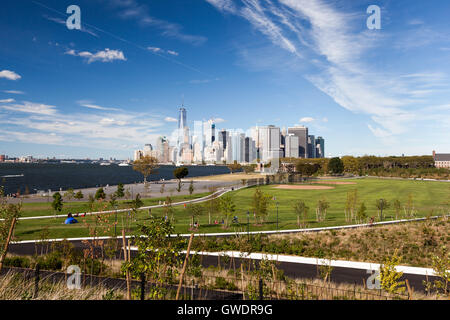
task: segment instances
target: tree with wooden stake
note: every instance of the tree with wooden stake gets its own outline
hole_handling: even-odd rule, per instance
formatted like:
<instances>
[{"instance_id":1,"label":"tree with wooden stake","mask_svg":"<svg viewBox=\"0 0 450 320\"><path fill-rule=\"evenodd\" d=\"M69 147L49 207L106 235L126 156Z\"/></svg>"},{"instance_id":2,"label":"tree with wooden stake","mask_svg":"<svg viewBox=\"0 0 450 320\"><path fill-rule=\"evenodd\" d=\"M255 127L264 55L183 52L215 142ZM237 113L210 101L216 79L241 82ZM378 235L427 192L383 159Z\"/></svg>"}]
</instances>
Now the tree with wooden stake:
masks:
<instances>
[{"instance_id":1,"label":"tree with wooden stake","mask_svg":"<svg viewBox=\"0 0 450 320\"><path fill-rule=\"evenodd\" d=\"M204 210L204 209L203 205L199 204L189 204L186 206L186 210L188 214L191 218L191 223L190 230L197 230L198 228L199 227L195 225L195 218L200 216L203 214Z\"/></svg>"},{"instance_id":2,"label":"tree with wooden stake","mask_svg":"<svg viewBox=\"0 0 450 320\"><path fill-rule=\"evenodd\" d=\"M158 160L154 157L148 156L146 156L134 161L132 166L134 170L142 174L144 178L144 186L147 186L147 178L149 175L157 173L157 169L159 168L158 164Z\"/></svg>"},{"instance_id":3,"label":"tree with wooden stake","mask_svg":"<svg viewBox=\"0 0 450 320\"><path fill-rule=\"evenodd\" d=\"M21 204L8 204L4 195L3 189L0 185L0 272L2 268L4 260L6 256L8 250L9 244L12 238L17 219L20 217L22 205Z\"/></svg>"},{"instance_id":4,"label":"tree with wooden stake","mask_svg":"<svg viewBox=\"0 0 450 320\"><path fill-rule=\"evenodd\" d=\"M381 221L383 221L383 210L387 210L390 206L390 204L387 200L382 198L383 199L378 199L375 204L377 209L378 209L379 215L380 222Z\"/></svg>"},{"instance_id":5,"label":"tree with wooden stake","mask_svg":"<svg viewBox=\"0 0 450 320\"><path fill-rule=\"evenodd\" d=\"M194 191L194 181L192 180L190 181L189 190L189 194L192 195Z\"/></svg>"},{"instance_id":6,"label":"tree with wooden stake","mask_svg":"<svg viewBox=\"0 0 450 320\"><path fill-rule=\"evenodd\" d=\"M296 212L297 218L297 225L299 228L301 227L305 228L307 223L308 214L309 208L303 200L297 200L293 207L295 212Z\"/></svg>"},{"instance_id":7,"label":"tree with wooden stake","mask_svg":"<svg viewBox=\"0 0 450 320\"><path fill-rule=\"evenodd\" d=\"M235 211L235 205L232 197L228 194L226 194L219 199L219 208L221 212L225 218L225 223L223 227L224 229L228 228L228 223L229 217L233 215Z\"/></svg>"},{"instance_id":8,"label":"tree with wooden stake","mask_svg":"<svg viewBox=\"0 0 450 320\"><path fill-rule=\"evenodd\" d=\"M180 192L182 187L182 179L186 177L189 173L188 168L186 167L178 167L180 168L176 168L173 172L174 176L178 181L177 193L178 192Z\"/></svg>"},{"instance_id":9,"label":"tree with wooden stake","mask_svg":"<svg viewBox=\"0 0 450 320\"><path fill-rule=\"evenodd\" d=\"M325 221L326 217L327 210L330 206L329 202L324 199L320 199L322 200L319 200L316 209L316 216L317 222Z\"/></svg>"},{"instance_id":10,"label":"tree with wooden stake","mask_svg":"<svg viewBox=\"0 0 450 320\"><path fill-rule=\"evenodd\" d=\"M53 196L53 200L52 205L51 203L53 209L55 212L55 217L56 219L57 212L61 213L63 206L63 200L61 194L58 192L56 192Z\"/></svg>"}]
</instances>

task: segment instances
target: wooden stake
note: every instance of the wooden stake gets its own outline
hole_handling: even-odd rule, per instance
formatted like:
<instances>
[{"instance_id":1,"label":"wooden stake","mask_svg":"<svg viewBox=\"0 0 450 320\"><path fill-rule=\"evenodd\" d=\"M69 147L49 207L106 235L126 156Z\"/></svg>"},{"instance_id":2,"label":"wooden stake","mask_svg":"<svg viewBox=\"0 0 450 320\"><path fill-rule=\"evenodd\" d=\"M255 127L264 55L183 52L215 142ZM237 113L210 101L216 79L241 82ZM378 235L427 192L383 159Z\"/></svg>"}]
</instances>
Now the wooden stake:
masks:
<instances>
[{"instance_id":1,"label":"wooden stake","mask_svg":"<svg viewBox=\"0 0 450 320\"><path fill-rule=\"evenodd\" d=\"M4 251L0 257L0 272L2 269L4 260L6 256L8 250L9 244L10 241L12 236L16 221L16 217L15 216L12 220L10 228L7 239L5 244Z\"/></svg>"},{"instance_id":2,"label":"wooden stake","mask_svg":"<svg viewBox=\"0 0 450 320\"><path fill-rule=\"evenodd\" d=\"M408 279L405 280L408 292L408 299L411 300L412 300L413 292L412 288L410 286Z\"/></svg>"},{"instance_id":3,"label":"wooden stake","mask_svg":"<svg viewBox=\"0 0 450 320\"><path fill-rule=\"evenodd\" d=\"M180 275L180 279L178 289L177 288L176 300L180 299L179 298L179 295L181 288L183 280L183 278L187 264L188 258L189 258L190 250L194 234L192 233L189 240L187 251L183 266L182 271Z\"/></svg>"},{"instance_id":4,"label":"wooden stake","mask_svg":"<svg viewBox=\"0 0 450 320\"><path fill-rule=\"evenodd\" d=\"M245 300L245 296L244 283L244 271L242 257L241 260L241 276L242 290L241 288L243 295L243 300Z\"/></svg>"}]
</instances>

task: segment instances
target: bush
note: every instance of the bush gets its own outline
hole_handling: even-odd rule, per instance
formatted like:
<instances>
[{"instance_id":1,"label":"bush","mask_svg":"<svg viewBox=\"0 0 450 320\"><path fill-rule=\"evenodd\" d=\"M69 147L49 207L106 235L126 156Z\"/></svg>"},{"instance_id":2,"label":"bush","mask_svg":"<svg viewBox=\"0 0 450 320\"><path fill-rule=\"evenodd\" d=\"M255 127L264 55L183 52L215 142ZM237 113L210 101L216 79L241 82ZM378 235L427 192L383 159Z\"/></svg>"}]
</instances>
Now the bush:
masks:
<instances>
[{"instance_id":1,"label":"bush","mask_svg":"<svg viewBox=\"0 0 450 320\"><path fill-rule=\"evenodd\" d=\"M31 264L30 260L26 257L6 257L4 261L4 265L10 267L25 268L29 268Z\"/></svg>"}]
</instances>

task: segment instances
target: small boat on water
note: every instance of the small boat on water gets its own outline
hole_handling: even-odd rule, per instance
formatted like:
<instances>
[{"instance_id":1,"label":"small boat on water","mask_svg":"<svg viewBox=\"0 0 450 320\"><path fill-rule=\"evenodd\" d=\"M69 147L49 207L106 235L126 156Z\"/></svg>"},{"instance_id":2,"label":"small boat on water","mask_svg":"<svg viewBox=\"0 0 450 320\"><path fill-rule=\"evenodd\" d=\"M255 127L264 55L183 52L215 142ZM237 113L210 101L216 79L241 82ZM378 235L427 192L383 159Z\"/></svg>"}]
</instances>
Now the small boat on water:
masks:
<instances>
[{"instance_id":1,"label":"small boat on water","mask_svg":"<svg viewBox=\"0 0 450 320\"><path fill-rule=\"evenodd\" d=\"M112 164L108 162L102 162L101 161L100 166L109 166Z\"/></svg>"},{"instance_id":2,"label":"small boat on water","mask_svg":"<svg viewBox=\"0 0 450 320\"><path fill-rule=\"evenodd\" d=\"M130 164L125 162L121 162L123 163L120 163L117 165L122 167L123 166L130 166Z\"/></svg>"},{"instance_id":3,"label":"small boat on water","mask_svg":"<svg viewBox=\"0 0 450 320\"><path fill-rule=\"evenodd\" d=\"M0 176L0 178L13 178L20 177L24 177L24 174L19 174L21 175L10 175Z\"/></svg>"}]
</instances>

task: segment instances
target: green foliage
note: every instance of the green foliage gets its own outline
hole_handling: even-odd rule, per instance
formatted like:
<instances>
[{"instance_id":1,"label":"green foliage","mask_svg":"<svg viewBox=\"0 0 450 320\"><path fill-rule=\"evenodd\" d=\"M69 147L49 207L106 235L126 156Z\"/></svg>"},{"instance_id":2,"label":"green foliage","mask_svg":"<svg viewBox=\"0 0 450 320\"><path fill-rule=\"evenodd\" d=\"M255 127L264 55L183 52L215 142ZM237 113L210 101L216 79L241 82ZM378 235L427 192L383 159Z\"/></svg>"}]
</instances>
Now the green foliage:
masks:
<instances>
[{"instance_id":1,"label":"green foliage","mask_svg":"<svg viewBox=\"0 0 450 320\"><path fill-rule=\"evenodd\" d=\"M125 195L124 185L121 183L120 182L117 186L117 190L116 190L115 194L117 198L123 198Z\"/></svg>"},{"instance_id":2,"label":"green foliage","mask_svg":"<svg viewBox=\"0 0 450 320\"><path fill-rule=\"evenodd\" d=\"M320 222L325 220L326 218L327 210L329 209L330 205L330 203L324 198L323 198L318 201L316 209L316 218L317 222Z\"/></svg>"},{"instance_id":3,"label":"green foliage","mask_svg":"<svg viewBox=\"0 0 450 320\"><path fill-rule=\"evenodd\" d=\"M449 284L450 280L450 253L446 246L442 246L438 255L434 255L432 258L432 266L435 273L439 280L435 280L434 287L438 290L442 290L445 294L450 296Z\"/></svg>"},{"instance_id":4,"label":"green foliage","mask_svg":"<svg viewBox=\"0 0 450 320\"><path fill-rule=\"evenodd\" d=\"M360 207L357 212L357 218L359 223L364 223L367 218L367 209L364 202L362 202Z\"/></svg>"},{"instance_id":5,"label":"green foliage","mask_svg":"<svg viewBox=\"0 0 450 320\"><path fill-rule=\"evenodd\" d=\"M383 211L388 209L390 207L390 203L385 199L381 198L383 199L380 199L376 200L375 205L378 210L379 214L380 221L383 221Z\"/></svg>"},{"instance_id":6,"label":"green foliage","mask_svg":"<svg viewBox=\"0 0 450 320\"><path fill-rule=\"evenodd\" d=\"M189 188L188 191L189 189L189 193L191 196L194 191L194 183L192 179L190 182Z\"/></svg>"},{"instance_id":7,"label":"green foliage","mask_svg":"<svg viewBox=\"0 0 450 320\"><path fill-rule=\"evenodd\" d=\"M269 207L271 196L267 194L264 194L262 190L260 188L256 188L252 198L251 208L257 219L260 219L261 224L267 216L269 212Z\"/></svg>"},{"instance_id":8,"label":"green foliage","mask_svg":"<svg viewBox=\"0 0 450 320\"><path fill-rule=\"evenodd\" d=\"M74 198L78 200L80 200L84 198L84 196L81 190L79 190L76 194L75 192Z\"/></svg>"},{"instance_id":9,"label":"green foliage","mask_svg":"<svg viewBox=\"0 0 450 320\"><path fill-rule=\"evenodd\" d=\"M64 194L64 198L66 198L70 201L73 197L74 199L74 196L75 194L73 189L71 188L69 188Z\"/></svg>"},{"instance_id":10,"label":"green foliage","mask_svg":"<svg viewBox=\"0 0 450 320\"><path fill-rule=\"evenodd\" d=\"M305 228L307 223L308 214L309 208L303 200L297 200L294 205L293 208L297 216L297 226Z\"/></svg>"},{"instance_id":11,"label":"green foliage","mask_svg":"<svg viewBox=\"0 0 450 320\"><path fill-rule=\"evenodd\" d=\"M102 199L102 200L106 199L106 195L103 188L101 187L98 189L97 190L95 196L95 200L99 200Z\"/></svg>"},{"instance_id":12,"label":"green foliage","mask_svg":"<svg viewBox=\"0 0 450 320\"><path fill-rule=\"evenodd\" d=\"M216 277L215 280L214 288L219 289L226 290L235 291L238 289L236 285L232 282L228 281L223 277Z\"/></svg>"},{"instance_id":13,"label":"green foliage","mask_svg":"<svg viewBox=\"0 0 450 320\"><path fill-rule=\"evenodd\" d=\"M142 158L134 161L132 166L134 170L142 174L144 178L144 182L146 186L147 183L147 178L149 175L157 173L158 166L158 162L156 158L150 156L146 156Z\"/></svg>"},{"instance_id":14,"label":"green foliage","mask_svg":"<svg viewBox=\"0 0 450 320\"><path fill-rule=\"evenodd\" d=\"M178 273L177 269L180 265L182 259L179 259L180 251L187 242L179 236L173 237L169 237L174 231L172 224L170 222L158 217L154 217L149 220L147 224L139 225L139 236L134 236L133 241L137 247L137 253L130 263L124 263L122 270L124 271L128 269L134 277L139 278L141 273L145 273L148 280L163 284L166 282L167 278L171 278Z\"/></svg>"},{"instance_id":15,"label":"green foliage","mask_svg":"<svg viewBox=\"0 0 450 320\"><path fill-rule=\"evenodd\" d=\"M63 200L61 194L58 192L57 192L53 194L53 198L52 207L55 212L61 212L63 207Z\"/></svg>"},{"instance_id":16,"label":"green foliage","mask_svg":"<svg viewBox=\"0 0 450 320\"><path fill-rule=\"evenodd\" d=\"M328 170L333 174L340 174L344 172L344 165L342 161L339 157L335 157L330 159L328 165Z\"/></svg>"},{"instance_id":17,"label":"green foliage","mask_svg":"<svg viewBox=\"0 0 450 320\"><path fill-rule=\"evenodd\" d=\"M296 165L296 171L302 175L307 177L311 176L316 173L320 169L320 165L317 163L310 163L298 162Z\"/></svg>"},{"instance_id":18,"label":"green foliage","mask_svg":"<svg viewBox=\"0 0 450 320\"><path fill-rule=\"evenodd\" d=\"M242 167L235 159L234 163L230 164L227 165L229 169L231 174L234 172L239 170L243 168Z\"/></svg>"},{"instance_id":19,"label":"green foliage","mask_svg":"<svg viewBox=\"0 0 450 320\"><path fill-rule=\"evenodd\" d=\"M405 292L405 285L404 287L405 282L400 280L400 279L404 273L396 270L396 266L400 264L402 257L398 255L397 249L391 257L387 257L382 265L380 265L380 284L382 289L391 294L397 294Z\"/></svg>"},{"instance_id":20,"label":"green foliage","mask_svg":"<svg viewBox=\"0 0 450 320\"><path fill-rule=\"evenodd\" d=\"M191 227L193 230L194 226L195 218L200 216L203 214L204 210L204 208L202 204L189 204L186 206L186 210L188 214L191 218Z\"/></svg>"},{"instance_id":21,"label":"green foliage","mask_svg":"<svg viewBox=\"0 0 450 320\"><path fill-rule=\"evenodd\" d=\"M256 165L252 164L253 165L248 165L242 166L242 168L246 174L249 174L254 172L256 167Z\"/></svg>"},{"instance_id":22,"label":"green foliage","mask_svg":"<svg viewBox=\"0 0 450 320\"><path fill-rule=\"evenodd\" d=\"M181 180L186 177L189 173L189 172L187 167L178 167L180 168L176 168L173 172L174 176L178 181L178 184L177 191L180 192L182 187L182 183Z\"/></svg>"},{"instance_id":23,"label":"green foliage","mask_svg":"<svg viewBox=\"0 0 450 320\"><path fill-rule=\"evenodd\" d=\"M225 223L224 227L227 228L228 226L228 219L234 214L235 210L235 204L231 195L227 194L219 198L219 209L225 218Z\"/></svg>"}]
</instances>

